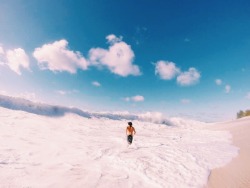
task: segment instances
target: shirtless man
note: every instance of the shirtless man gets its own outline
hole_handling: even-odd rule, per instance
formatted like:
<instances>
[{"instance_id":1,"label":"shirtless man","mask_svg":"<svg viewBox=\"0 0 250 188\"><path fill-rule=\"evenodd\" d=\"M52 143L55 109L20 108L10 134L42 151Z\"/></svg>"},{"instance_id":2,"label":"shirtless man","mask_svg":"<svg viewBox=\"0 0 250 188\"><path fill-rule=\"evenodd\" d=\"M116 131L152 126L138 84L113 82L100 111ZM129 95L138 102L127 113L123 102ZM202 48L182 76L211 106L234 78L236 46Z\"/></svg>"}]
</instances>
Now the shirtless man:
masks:
<instances>
[{"instance_id":1,"label":"shirtless man","mask_svg":"<svg viewBox=\"0 0 250 188\"><path fill-rule=\"evenodd\" d=\"M129 125L126 130L128 144L130 144L128 145L132 144L133 139L133 135L137 133L136 132L133 126L132 127L132 122L128 122L128 126Z\"/></svg>"}]
</instances>

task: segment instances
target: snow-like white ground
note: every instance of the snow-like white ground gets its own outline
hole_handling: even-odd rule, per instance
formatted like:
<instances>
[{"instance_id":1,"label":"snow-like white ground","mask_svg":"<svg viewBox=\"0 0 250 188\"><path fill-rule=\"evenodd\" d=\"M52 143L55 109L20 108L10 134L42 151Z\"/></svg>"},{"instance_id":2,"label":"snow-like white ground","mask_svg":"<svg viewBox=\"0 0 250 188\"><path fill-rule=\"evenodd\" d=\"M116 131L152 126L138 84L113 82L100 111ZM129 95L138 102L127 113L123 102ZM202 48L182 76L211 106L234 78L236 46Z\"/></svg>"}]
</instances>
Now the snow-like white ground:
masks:
<instances>
[{"instance_id":1,"label":"snow-like white ground","mask_svg":"<svg viewBox=\"0 0 250 188\"><path fill-rule=\"evenodd\" d=\"M139 187L146 188L163 187L174 188L179 187L183 188L188 187L196 188L205 186L211 169L227 164L231 159L237 155L238 149L231 145L231 136L228 132L220 131L213 131L208 129L208 125L185 121L178 118L172 120L176 126L170 126L134 120L133 123L137 133L131 146L127 147L125 132L128 120L114 120L106 118L88 118L80 116L76 114L68 113L62 116L44 116L21 111L12 110L0 107L0 188L15 187L38 187L83 188L110 188L117 187L122 188Z\"/></svg>"}]
</instances>

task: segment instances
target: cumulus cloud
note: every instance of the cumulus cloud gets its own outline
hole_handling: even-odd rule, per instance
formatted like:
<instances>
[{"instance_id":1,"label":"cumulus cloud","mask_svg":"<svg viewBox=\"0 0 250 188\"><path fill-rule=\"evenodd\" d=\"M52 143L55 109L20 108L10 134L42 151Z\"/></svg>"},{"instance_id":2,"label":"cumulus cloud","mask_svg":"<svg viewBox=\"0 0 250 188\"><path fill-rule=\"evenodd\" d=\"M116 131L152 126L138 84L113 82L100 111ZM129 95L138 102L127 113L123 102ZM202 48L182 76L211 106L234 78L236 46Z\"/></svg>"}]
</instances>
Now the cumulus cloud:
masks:
<instances>
[{"instance_id":1,"label":"cumulus cloud","mask_svg":"<svg viewBox=\"0 0 250 188\"><path fill-rule=\"evenodd\" d=\"M123 42L121 37L119 38L112 34L106 37L106 40L107 38L109 45L110 43L109 49L98 48L94 48L90 49L89 54L89 59L90 63L96 66L107 67L112 73L125 77L129 75L133 75L135 76L142 75L138 66L133 64L133 61L135 56L133 51L130 46L127 43Z\"/></svg>"},{"instance_id":2,"label":"cumulus cloud","mask_svg":"<svg viewBox=\"0 0 250 188\"><path fill-rule=\"evenodd\" d=\"M182 86L186 86L193 85L199 82L200 76L200 75L199 71L194 68L189 68L189 70L185 72L180 73L180 74L177 78L177 83Z\"/></svg>"},{"instance_id":3,"label":"cumulus cloud","mask_svg":"<svg viewBox=\"0 0 250 188\"><path fill-rule=\"evenodd\" d=\"M216 85L221 85L222 84L222 80L220 79L216 79L215 81Z\"/></svg>"},{"instance_id":4,"label":"cumulus cloud","mask_svg":"<svg viewBox=\"0 0 250 188\"><path fill-rule=\"evenodd\" d=\"M231 86L230 85L226 85L225 88L225 92L228 93L231 91Z\"/></svg>"},{"instance_id":5,"label":"cumulus cloud","mask_svg":"<svg viewBox=\"0 0 250 188\"><path fill-rule=\"evenodd\" d=\"M21 75L21 68L25 69L30 70L30 65L29 58L25 51L21 48L17 48L12 50L8 50L6 51L1 45L0 47L0 65L9 67L10 69L19 75Z\"/></svg>"},{"instance_id":6,"label":"cumulus cloud","mask_svg":"<svg viewBox=\"0 0 250 188\"><path fill-rule=\"evenodd\" d=\"M99 82L95 81L93 81L92 84L93 85L97 87L100 87L101 85Z\"/></svg>"},{"instance_id":7,"label":"cumulus cloud","mask_svg":"<svg viewBox=\"0 0 250 188\"><path fill-rule=\"evenodd\" d=\"M216 79L215 81L216 85L221 86L219 85L223 85L224 88L224 92L228 94L229 93L231 92L231 86L228 84L223 83L221 79Z\"/></svg>"},{"instance_id":8,"label":"cumulus cloud","mask_svg":"<svg viewBox=\"0 0 250 188\"><path fill-rule=\"evenodd\" d=\"M82 56L80 52L76 51L72 51L68 49L68 44L67 40L63 39L61 40L53 42L55 43L45 44L40 48L36 48L34 52L33 51L33 56L37 59L40 69L44 70L46 69L50 70L54 72L60 72L64 71L68 72L72 74L76 73L77 69L79 69L86 70L88 67L88 63L86 59Z\"/></svg>"},{"instance_id":9,"label":"cumulus cloud","mask_svg":"<svg viewBox=\"0 0 250 188\"><path fill-rule=\"evenodd\" d=\"M117 43L122 41L122 37L120 36L119 38L114 35L115 34L111 34L106 37L106 38L108 42L108 43L112 44Z\"/></svg>"},{"instance_id":10,"label":"cumulus cloud","mask_svg":"<svg viewBox=\"0 0 250 188\"><path fill-rule=\"evenodd\" d=\"M143 102L145 100L143 96L139 95L135 95L137 96L129 97L124 98L125 101L130 102L128 101L139 102Z\"/></svg>"},{"instance_id":11,"label":"cumulus cloud","mask_svg":"<svg viewBox=\"0 0 250 188\"><path fill-rule=\"evenodd\" d=\"M16 48L18 49L11 50L7 50L7 51L5 55L6 64L11 70L15 72L19 75L21 75L21 68L25 68L24 69L30 70L29 65L30 65L29 61L29 57L28 56L22 48Z\"/></svg>"},{"instance_id":12,"label":"cumulus cloud","mask_svg":"<svg viewBox=\"0 0 250 188\"><path fill-rule=\"evenodd\" d=\"M157 76L158 74L160 78L164 80L170 80L175 78L176 76L177 78L177 83L182 86L188 86L193 85L199 82L200 76L201 78L200 72L196 69L192 67L187 71L186 72L182 72L181 69L176 66L175 63L167 61L162 61L162 60L155 63L155 73Z\"/></svg>"},{"instance_id":13,"label":"cumulus cloud","mask_svg":"<svg viewBox=\"0 0 250 188\"><path fill-rule=\"evenodd\" d=\"M160 76L161 79L165 80L169 80L173 79L176 75L180 73L180 69L177 67L176 67L175 63L166 61L158 61L155 65L155 74Z\"/></svg>"},{"instance_id":14,"label":"cumulus cloud","mask_svg":"<svg viewBox=\"0 0 250 188\"><path fill-rule=\"evenodd\" d=\"M144 101L144 97L139 95L132 97L132 101L136 102L140 102Z\"/></svg>"}]
</instances>

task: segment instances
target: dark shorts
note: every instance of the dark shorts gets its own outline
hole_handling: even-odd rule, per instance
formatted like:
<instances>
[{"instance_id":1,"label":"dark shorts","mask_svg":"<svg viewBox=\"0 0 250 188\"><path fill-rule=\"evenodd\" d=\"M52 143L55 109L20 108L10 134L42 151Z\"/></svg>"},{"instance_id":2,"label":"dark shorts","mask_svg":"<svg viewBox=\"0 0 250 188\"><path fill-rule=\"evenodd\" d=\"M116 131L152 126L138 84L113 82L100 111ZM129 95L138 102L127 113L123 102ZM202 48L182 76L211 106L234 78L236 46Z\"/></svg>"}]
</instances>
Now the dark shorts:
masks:
<instances>
[{"instance_id":1,"label":"dark shorts","mask_svg":"<svg viewBox=\"0 0 250 188\"><path fill-rule=\"evenodd\" d=\"M133 136L132 135L128 135L127 137L127 141L130 143L132 143L133 139Z\"/></svg>"}]
</instances>

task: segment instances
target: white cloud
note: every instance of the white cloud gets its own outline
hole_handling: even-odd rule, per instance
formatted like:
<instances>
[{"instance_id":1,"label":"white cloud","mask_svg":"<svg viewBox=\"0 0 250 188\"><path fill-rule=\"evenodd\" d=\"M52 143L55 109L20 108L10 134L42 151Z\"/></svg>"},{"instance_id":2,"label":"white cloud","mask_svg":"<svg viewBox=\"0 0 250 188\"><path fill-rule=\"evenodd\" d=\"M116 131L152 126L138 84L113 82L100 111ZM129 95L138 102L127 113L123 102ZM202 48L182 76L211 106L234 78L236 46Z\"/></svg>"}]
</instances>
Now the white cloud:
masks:
<instances>
[{"instance_id":1,"label":"white cloud","mask_svg":"<svg viewBox=\"0 0 250 188\"><path fill-rule=\"evenodd\" d=\"M220 79L216 79L215 81L216 85L221 85L222 84L222 80Z\"/></svg>"},{"instance_id":2,"label":"white cloud","mask_svg":"<svg viewBox=\"0 0 250 188\"><path fill-rule=\"evenodd\" d=\"M225 92L228 93L231 91L231 86L230 85L226 85L225 88Z\"/></svg>"},{"instance_id":3,"label":"white cloud","mask_svg":"<svg viewBox=\"0 0 250 188\"><path fill-rule=\"evenodd\" d=\"M192 41L188 38L185 38L184 41L185 42L189 42Z\"/></svg>"},{"instance_id":4,"label":"white cloud","mask_svg":"<svg viewBox=\"0 0 250 188\"><path fill-rule=\"evenodd\" d=\"M77 93L79 91L77 90L68 91L64 90L58 90L54 92L57 92L55 93L62 95L66 95L74 93Z\"/></svg>"},{"instance_id":5,"label":"white cloud","mask_svg":"<svg viewBox=\"0 0 250 188\"><path fill-rule=\"evenodd\" d=\"M100 87L101 85L99 82L95 81L93 81L92 84L93 85L97 87Z\"/></svg>"},{"instance_id":6,"label":"white cloud","mask_svg":"<svg viewBox=\"0 0 250 188\"><path fill-rule=\"evenodd\" d=\"M144 97L139 95L132 97L132 101L136 102L140 102L144 101Z\"/></svg>"},{"instance_id":7,"label":"white cloud","mask_svg":"<svg viewBox=\"0 0 250 188\"><path fill-rule=\"evenodd\" d=\"M110 35L106 37L110 45L108 50L101 48L94 48L90 49L89 54L89 61L90 61L92 65L99 66L103 66L108 68L112 73L125 77L129 75L132 75L136 76L141 75L140 69L137 65L133 65L133 61L135 56L134 53L129 45L121 40L121 38L122 37L118 38L114 35Z\"/></svg>"},{"instance_id":8,"label":"white cloud","mask_svg":"<svg viewBox=\"0 0 250 188\"><path fill-rule=\"evenodd\" d=\"M250 99L250 92L248 92L246 96L247 99Z\"/></svg>"},{"instance_id":9,"label":"white cloud","mask_svg":"<svg viewBox=\"0 0 250 188\"><path fill-rule=\"evenodd\" d=\"M124 98L125 101L130 102L128 101L139 102L143 102L145 100L143 96L139 95L135 95L137 96L129 97Z\"/></svg>"},{"instance_id":10,"label":"white cloud","mask_svg":"<svg viewBox=\"0 0 250 188\"><path fill-rule=\"evenodd\" d=\"M173 79L176 75L180 73L180 69L177 67L176 66L173 62L163 61L159 61L156 63L155 70L155 74L160 76L160 78L165 80L169 80Z\"/></svg>"},{"instance_id":11,"label":"white cloud","mask_svg":"<svg viewBox=\"0 0 250 188\"><path fill-rule=\"evenodd\" d=\"M5 55L6 63L6 64L8 67L19 75L21 75L21 71L20 69L21 67L25 69L30 70L29 67L29 58L28 56L22 48L18 48L13 50L8 50Z\"/></svg>"},{"instance_id":12,"label":"white cloud","mask_svg":"<svg viewBox=\"0 0 250 188\"><path fill-rule=\"evenodd\" d=\"M181 85L182 86L186 86L193 85L199 82L200 77L200 73L194 68L189 68L189 70L185 72L182 72L177 78L177 83Z\"/></svg>"},{"instance_id":13,"label":"white cloud","mask_svg":"<svg viewBox=\"0 0 250 188\"><path fill-rule=\"evenodd\" d=\"M114 35L115 34L111 34L109 35L105 38L109 41L107 42L111 44L117 43L122 41L122 37L120 36L119 38Z\"/></svg>"},{"instance_id":14,"label":"white cloud","mask_svg":"<svg viewBox=\"0 0 250 188\"><path fill-rule=\"evenodd\" d=\"M36 48L33 54L33 56L37 59L39 67L43 70L47 69L52 71L55 72L59 72L66 71L73 74L76 73L76 72L78 68L84 70L88 69L88 63L86 59L82 56L80 52L77 51L75 52L68 49L68 42L64 39L58 41L53 42L55 43L45 44L40 48Z\"/></svg>"},{"instance_id":15,"label":"white cloud","mask_svg":"<svg viewBox=\"0 0 250 188\"><path fill-rule=\"evenodd\" d=\"M221 86L219 85L223 85L225 93L230 93L231 89L231 86L228 84L223 84L222 80L220 79L216 79L215 81L216 85Z\"/></svg>"},{"instance_id":16,"label":"white cloud","mask_svg":"<svg viewBox=\"0 0 250 188\"><path fill-rule=\"evenodd\" d=\"M188 99L181 99L181 103L184 104L189 104L191 101Z\"/></svg>"},{"instance_id":17,"label":"white cloud","mask_svg":"<svg viewBox=\"0 0 250 188\"><path fill-rule=\"evenodd\" d=\"M192 67L187 71L186 72L182 72L175 64L175 63L167 61L158 61L155 65L155 74L160 76L161 79L166 80L170 80L176 77L177 75L177 83L182 86L188 86L193 85L199 82L200 76L201 78L200 72L196 69Z\"/></svg>"}]
</instances>

